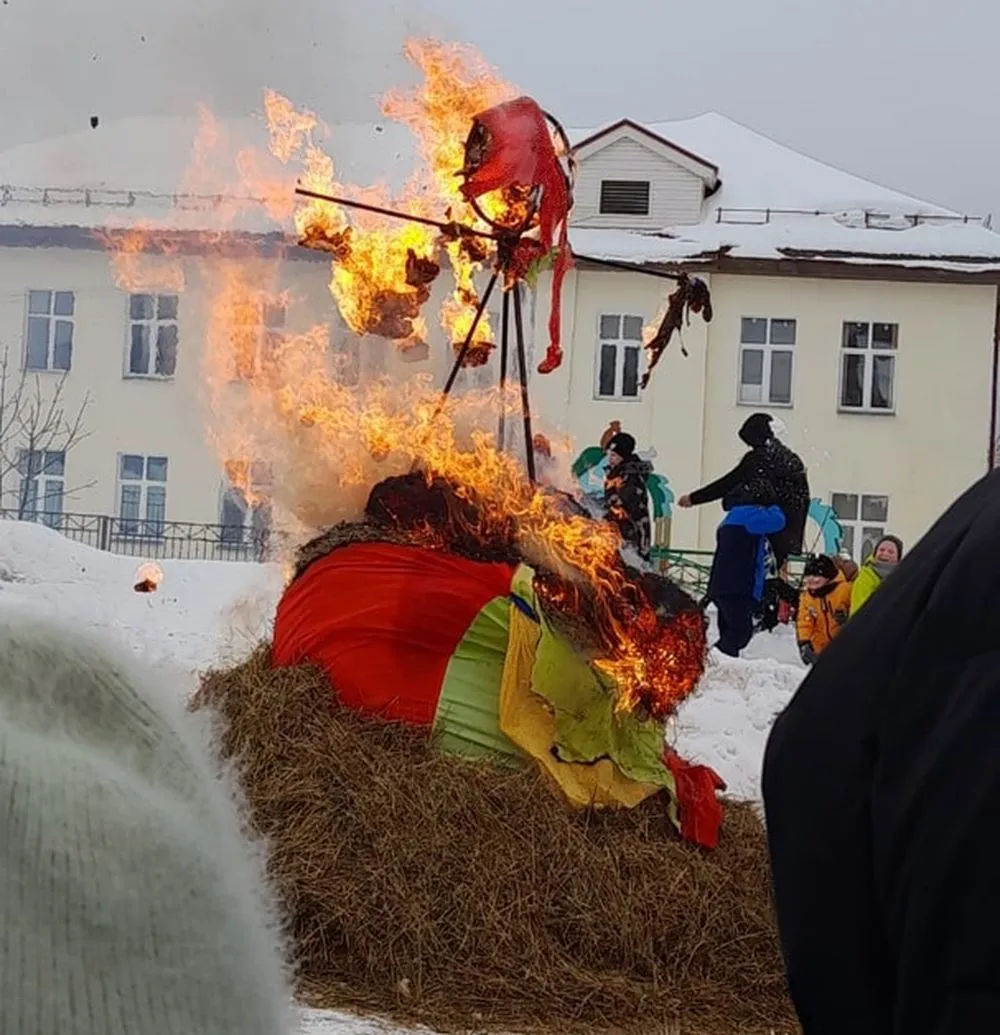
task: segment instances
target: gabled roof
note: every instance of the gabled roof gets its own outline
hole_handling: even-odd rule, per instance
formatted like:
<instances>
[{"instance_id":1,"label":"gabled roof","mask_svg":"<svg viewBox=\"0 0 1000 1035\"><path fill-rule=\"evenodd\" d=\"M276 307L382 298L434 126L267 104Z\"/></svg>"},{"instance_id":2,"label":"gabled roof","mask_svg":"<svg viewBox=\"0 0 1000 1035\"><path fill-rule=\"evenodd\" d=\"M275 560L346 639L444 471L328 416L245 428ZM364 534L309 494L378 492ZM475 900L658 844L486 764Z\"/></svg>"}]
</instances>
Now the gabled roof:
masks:
<instances>
[{"instance_id":1,"label":"gabled roof","mask_svg":"<svg viewBox=\"0 0 1000 1035\"><path fill-rule=\"evenodd\" d=\"M595 132L573 145L573 150L579 161L585 161L589 155L606 146L611 140L625 136L636 136L653 145L668 158L680 158L682 164L691 167L691 171L700 176L711 189L719 179L719 169L717 165L666 138L652 129L627 118L622 119Z\"/></svg>"}]
</instances>

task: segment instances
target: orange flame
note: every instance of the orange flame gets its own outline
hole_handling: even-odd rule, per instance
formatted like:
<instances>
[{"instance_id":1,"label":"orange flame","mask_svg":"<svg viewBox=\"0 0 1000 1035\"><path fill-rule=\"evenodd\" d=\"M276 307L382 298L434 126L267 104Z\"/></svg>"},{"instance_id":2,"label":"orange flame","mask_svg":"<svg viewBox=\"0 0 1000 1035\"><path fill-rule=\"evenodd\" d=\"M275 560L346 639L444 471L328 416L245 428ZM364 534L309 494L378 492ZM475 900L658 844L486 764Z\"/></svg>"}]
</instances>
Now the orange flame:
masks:
<instances>
[{"instance_id":1,"label":"orange flame","mask_svg":"<svg viewBox=\"0 0 1000 1035\"><path fill-rule=\"evenodd\" d=\"M439 395L428 376L356 381L339 368L330 328L324 325L269 335L262 315L269 306L295 302L281 289L282 255L266 259L251 242L242 247L225 234L225 225L250 210L276 221L294 218L297 235L322 243L335 255L330 288L347 326L355 335L380 334L408 346L427 338L419 312L443 247L455 277L454 289L442 307L441 321L453 344L465 335L477 297L475 277L487 256L460 239L441 240L437 229L355 212L322 200L294 206L292 163L301 167L300 182L311 189L472 224L476 218L458 192L465 140L474 114L516 95L471 49L414 41L406 53L424 72L425 81L417 90L387 95L382 110L416 131L424 163L399 200L381 188L361 188L337 182L334 161L318 146L322 128L317 117L271 91L265 96L270 156L245 149L236 156L234 180L218 176L218 158L224 130L204 114L187 182L219 196L218 229L203 235L203 244L218 245L193 258L208 294L203 365L210 438L230 483L254 503L261 487L253 484L252 467L265 464L274 475L266 491L285 525L299 534L359 515L374 483L416 467L460 486L480 512L484 537L494 528L517 527L518 545L527 559L594 587L604 633L596 664L616 685L620 708L644 707L661 716L692 690L700 675L704 633L694 629L701 616L679 616L667 636L651 602L633 591L620 559L620 537L611 524L566 514L551 496L529 484L520 461L495 446L496 415L502 410L516 411L516 393L466 392L438 414ZM113 242L113 262L122 282L136 286L146 274L133 262L149 248L159 248L155 227Z\"/></svg>"}]
</instances>

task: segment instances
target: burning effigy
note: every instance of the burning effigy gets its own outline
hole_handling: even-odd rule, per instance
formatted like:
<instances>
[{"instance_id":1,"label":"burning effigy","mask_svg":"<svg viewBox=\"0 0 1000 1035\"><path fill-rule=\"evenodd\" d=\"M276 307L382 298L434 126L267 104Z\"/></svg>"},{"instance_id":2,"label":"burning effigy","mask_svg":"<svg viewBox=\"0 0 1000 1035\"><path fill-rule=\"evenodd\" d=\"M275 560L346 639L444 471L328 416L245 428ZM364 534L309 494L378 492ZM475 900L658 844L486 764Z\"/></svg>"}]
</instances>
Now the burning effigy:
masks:
<instances>
[{"instance_id":1,"label":"burning effigy","mask_svg":"<svg viewBox=\"0 0 1000 1035\"><path fill-rule=\"evenodd\" d=\"M682 759L669 743L673 715L697 687L705 666L705 619L695 602L666 578L628 566L617 529L534 477L536 443L546 458L547 483L561 461L549 438L531 429L521 289L539 270L552 267L548 347L538 368L551 372L562 359L557 291L570 264L568 224L573 188L572 150L556 119L493 72L472 49L411 40L406 51L424 74L420 86L383 97L382 112L414 130L422 161L402 190L343 183L320 141L320 120L272 91L265 94L269 155L240 151L237 183L217 178L212 156L223 129L204 116L186 193L219 198L219 224L262 200L278 231L273 253L215 228L197 258L179 256L168 228L108 235L116 281L130 290L184 290L193 263L206 290L203 368L208 436L248 510L265 506L297 549L275 616L273 636L241 664L207 674L192 706L217 713L221 754L233 764L288 919L301 997L317 1005L374 1010L448 1029L659 1029L681 1024L693 1035L782 1026L791 1018L772 913L763 828L752 806L720 801L720 779L709 769ZM386 340L406 359L429 355L431 294L448 284L437 313L452 366L443 389L428 375L343 377L329 321L272 333L266 311L285 307L294 293L282 279L283 251L299 244L329 255L331 293L353 345ZM654 359L692 312L711 316L705 284L681 280L648 344ZM449 393L461 369L500 361L495 388ZM520 397L506 391L507 324L514 326ZM487 303L492 290L502 291L501 328L492 328ZM524 452L512 448L503 429L518 416ZM137 592L154 592L157 582L136 576Z\"/></svg>"},{"instance_id":2,"label":"burning effigy","mask_svg":"<svg viewBox=\"0 0 1000 1035\"><path fill-rule=\"evenodd\" d=\"M339 525L306 545L276 613L272 658L275 665L317 664L325 671L341 705L361 712L426 729L438 748L463 757L514 764L538 764L573 807L632 806L662 791L667 811L683 836L706 848L716 848L722 813L714 792L723 785L709 768L685 764L666 744L665 719L694 688L703 671L706 645L704 615L689 595L658 575L630 571L623 562L617 572L618 593L602 595L582 573L530 567L519 554L513 523L484 523L473 501L448 481L416 473L383 481L372 490L364 523ZM629 684L628 652L643 652L644 682Z\"/></svg>"}]
</instances>

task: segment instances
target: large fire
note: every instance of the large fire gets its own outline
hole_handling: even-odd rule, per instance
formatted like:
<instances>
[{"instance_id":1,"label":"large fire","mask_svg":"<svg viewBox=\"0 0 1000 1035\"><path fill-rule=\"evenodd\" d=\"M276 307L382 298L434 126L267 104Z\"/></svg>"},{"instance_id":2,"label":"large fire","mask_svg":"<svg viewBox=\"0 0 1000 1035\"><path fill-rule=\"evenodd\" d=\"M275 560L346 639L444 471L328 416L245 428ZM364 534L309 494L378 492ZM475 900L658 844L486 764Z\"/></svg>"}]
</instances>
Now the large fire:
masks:
<instances>
[{"instance_id":1,"label":"large fire","mask_svg":"<svg viewBox=\"0 0 1000 1035\"><path fill-rule=\"evenodd\" d=\"M692 691L703 670L705 635L701 613L683 614L665 623L655 601L621 563L619 534L611 524L568 513L558 497L529 483L521 460L496 448L496 414L515 403L496 392L468 391L440 412L440 395L429 377L347 379L337 365L328 325L272 331L265 314L297 301L282 289L282 256L264 256L254 245L215 247L216 229L195 261L209 293L204 344L204 378L210 437L230 478L251 502L263 491L249 471L264 464L269 470L267 496L297 534L359 514L372 486L388 476L415 470L456 484L474 502L484 540L498 529L514 529L522 556L562 577L539 590L554 608L594 608L602 637L594 664L616 684L620 708L638 708L662 718ZM459 192L463 150L474 114L517 96L472 49L415 41L406 50L425 75L420 88L389 94L382 102L383 113L410 126L418 139L422 163L399 198L384 188L360 187L337 181L334 160L319 147L319 119L270 91L265 98L270 155L241 150L232 179L215 173L215 193L228 198L225 215L233 219L264 202L271 219L332 253L331 289L344 320L354 334L392 340L405 350L428 338L421 312L446 255L456 282L439 315L450 343L464 339L478 298L475 279L489 255L476 238L357 211L320 200L294 205L295 181L307 188L377 205L391 204L413 214L475 224L477 216ZM163 256L161 227L109 237L118 282L134 291L146 290L151 274L137 262L145 244L157 252L158 278L181 290L183 265ZM191 165L203 190L223 131L205 118ZM511 198L484 198L482 204L492 219ZM491 330L483 326L481 347L473 362L489 359ZM572 585L590 587L576 598Z\"/></svg>"}]
</instances>

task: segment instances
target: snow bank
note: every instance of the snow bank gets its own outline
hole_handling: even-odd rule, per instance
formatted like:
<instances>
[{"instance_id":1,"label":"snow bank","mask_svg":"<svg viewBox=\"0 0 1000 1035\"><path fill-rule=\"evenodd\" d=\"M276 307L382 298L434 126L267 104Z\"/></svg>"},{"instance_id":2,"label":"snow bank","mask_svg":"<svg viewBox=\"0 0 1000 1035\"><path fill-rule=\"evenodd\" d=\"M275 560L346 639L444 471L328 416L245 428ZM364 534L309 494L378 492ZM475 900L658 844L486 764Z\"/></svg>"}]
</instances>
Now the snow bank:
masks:
<instances>
[{"instance_id":1,"label":"snow bank","mask_svg":"<svg viewBox=\"0 0 1000 1035\"><path fill-rule=\"evenodd\" d=\"M199 671L213 664L236 661L269 634L274 607L284 585L278 566L229 562L159 561L165 578L155 595L134 592L135 574L144 559L118 556L78 544L40 525L0 520L0 606L72 619L87 627L105 630L174 680L182 693L193 689ZM793 693L804 674L789 629L755 638L745 660L720 662L711 666L694 697L681 707L675 726L676 748L687 758L713 766L726 781L731 795L751 799L758 798L763 749L771 722ZM401 1029L347 1015L309 1012L304 1014L302 1035L404 1035Z\"/></svg>"},{"instance_id":2,"label":"snow bank","mask_svg":"<svg viewBox=\"0 0 1000 1035\"><path fill-rule=\"evenodd\" d=\"M134 592L135 574L144 558L122 557L77 544L41 525L0 520L0 607L67 617L87 627L104 630L153 665L185 679L185 687L192 687L198 670L247 650L268 633L270 616L282 586L282 573L278 567L254 564L158 561L164 573L163 583L154 595Z\"/></svg>"}]
</instances>

